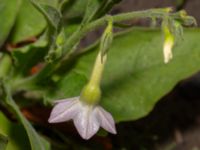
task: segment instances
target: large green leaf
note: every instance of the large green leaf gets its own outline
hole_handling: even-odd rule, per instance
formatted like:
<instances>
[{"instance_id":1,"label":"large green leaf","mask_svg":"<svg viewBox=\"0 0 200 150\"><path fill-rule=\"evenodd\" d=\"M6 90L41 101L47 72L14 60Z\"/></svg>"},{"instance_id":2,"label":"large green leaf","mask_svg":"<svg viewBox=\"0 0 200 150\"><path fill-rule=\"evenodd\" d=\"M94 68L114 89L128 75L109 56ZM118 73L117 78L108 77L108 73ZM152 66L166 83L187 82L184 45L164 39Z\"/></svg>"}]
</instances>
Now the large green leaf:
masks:
<instances>
[{"instance_id":1,"label":"large green leaf","mask_svg":"<svg viewBox=\"0 0 200 150\"><path fill-rule=\"evenodd\" d=\"M2 44L3 44L11 30L12 27L15 21L16 16L20 7L21 0L1 0L0 5L0 27L1 31L0 38L0 48Z\"/></svg>"},{"instance_id":2,"label":"large green leaf","mask_svg":"<svg viewBox=\"0 0 200 150\"><path fill-rule=\"evenodd\" d=\"M36 36L42 32L46 25L46 22L42 14L35 8L32 5L29 1L30 0L23 0L21 8L17 17L13 32L12 33L12 42L16 43L17 42L24 40L31 37Z\"/></svg>"},{"instance_id":3,"label":"large green leaf","mask_svg":"<svg viewBox=\"0 0 200 150\"><path fill-rule=\"evenodd\" d=\"M142 117L148 114L153 108L156 102L170 91L179 81L192 75L200 69L200 29L192 30L186 30L184 34L184 40L177 45L173 50L174 57L168 64L164 64L163 60L162 47L163 41L161 32L159 31L144 29L135 29L119 36L115 37L112 46L109 51L108 58L103 78L102 87L103 92L101 105L111 112L116 121L121 121L134 120ZM92 51L80 58L75 67L74 71L78 72L80 76L84 76L89 77L97 52L98 51ZM73 88L66 78L73 78L69 72L65 77L61 87L56 89L57 90L61 89L66 92L61 95L67 97L72 96L71 92ZM79 85L81 77L78 78L76 73L76 83ZM59 98L55 93L54 97ZM51 99L54 99L51 94ZM64 90L71 88L70 90Z\"/></svg>"}]
</instances>

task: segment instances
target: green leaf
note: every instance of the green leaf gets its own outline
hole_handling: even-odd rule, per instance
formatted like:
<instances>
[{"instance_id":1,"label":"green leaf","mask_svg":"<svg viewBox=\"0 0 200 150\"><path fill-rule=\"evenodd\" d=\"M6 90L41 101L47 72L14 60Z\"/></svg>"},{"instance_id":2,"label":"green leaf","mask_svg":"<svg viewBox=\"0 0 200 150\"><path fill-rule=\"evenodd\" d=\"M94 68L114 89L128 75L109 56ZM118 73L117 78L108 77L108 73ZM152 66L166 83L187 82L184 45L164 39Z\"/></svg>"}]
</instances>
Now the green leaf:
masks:
<instances>
[{"instance_id":1,"label":"green leaf","mask_svg":"<svg viewBox=\"0 0 200 150\"><path fill-rule=\"evenodd\" d=\"M39 1L34 0L30 0L30 1L35 7L36 8L41 12L48 22L49 24L50 25L56 29L56 31L59 27L61 22L61 15L59 11L55 8L50 5L43 4L38 2Z\"/></svg>"},{"instance_id":2,"label":"green leaf","mask_svg":"<svg viewBox=\"0 0 200 150\"><path fill-rule=\"evenodd\" d=\"M0 135L0 150L5 150L8 143L8 138L5 136L1 134Z\"/></svg>"},{"instance_id":3,"label":"green leaf","mask_svg":"<svg viewBox=\"0 0 200 150\"><path fill-rule=\"evenodd\" d=\"M57 41L58 36L62 34L64 35L64 32L61 27L61 15L60 10L57 9L49 5L45 5L41 4L35 0L30 0L33 5L43 14L47 21L49 26L48 30L49 34L49 51L46 57L45 58L46 61L50 63L51 62L61 56L62 52L62 43L61 45L57 45L56 41Z\"/></svg>"},{"instance_id":4,"label":"green leaf","mask_svg":"<svg viewBox=\"0 0 200 150\"><path fill-rule=\"evenodd\" d=\"M0 21L1 19L0 27L1 31L0 38L0 47L1 47L3 43L4 43L10 32L12 28L15 21L16 16L20 7L21 1L22 0L1 0L0 5Z\"/></svg>"},{"instance_id":5,"label":"green leaf","mask_svg":"<svg viewBox=\"0 0 200 150\"><path fill-rule=\"evenodd\" d=\"M98 18L104 15L110 11L113 7L113 6L123 0L102 0L101 5L97 11L95 18Z\"/></svg>"},{"instance_id":6,"label":"green leaf","mask_svg":"<svg viewBox=\"0 0 200 150\"><path fill-rule=\"evenodd\" d=\"M10 70L12 65L12 61L10 56L7 54L3 54L1 58L0 56L0 78L5 78L9 76L10 74Z\"/></svg>"},{"instance_id":7,"label":"green leaf","mask_svg":"<svg viewBox=\"0 0 200 150\"><path fill-rule=\"evenodd\" d=\"M30 0L24 0L22 1L22 5L21 7L18 15L16 21L11 37L12 38L12 42L15 43L19 42L31 37L36 36L41 33L44 29L46 25L46 23L45 19L41 13L35 8L32 5L29 1Z\"/></svg>"},{"instance_id":8,"label":"green leaf","mask_svg":"<svg viewBox=\"0 0 200 150\"><path fill-rule=\"evenodd\" d=\"M45 101L51 101L53 99L59 99L66 98L66 92L70 94L67 96L74 97L79 95L81 91L83 86L86 84L87 80L87 79L83 74L76 72L71 72L71 74L70 75L63 78L55 85L51 88L46 91L45 97ZM54 75L53 79L56 80L55 77ZM69 85L67 86L66 87L66 82Z\"/></svg>"},{"instance_id":9,"label":"green leaf","mask_svg":"<svg viewBox=\"0 0 200 150\"><path fill-rule=\"evenodd\" d=\"M47 51L47 47L46 49L47 43L47 35L45 32L35 43L27 45L27 46L19 48L14 49L11 53L15 64L14 67L15 68L14 71L15 71L13 75L18 76L18 75L22 76L21 75L25 76L30 75L30 71L31 67L32 67L43 61L43 59ZM24 63L25 62L27 63Z\"/></svg>"},{"instance_id":10,"label":"green leaf","mask_svg":"<svg viewBox=\"0 0 200 150\"><path fill-rule=\"evenodd\" d=\"M0 114L0 132L7 136L8 138L8 143L6 149L7 150L28 150L30 149L30 145L28 139L28 138L25 131L21 125L14 123L13 123L6 118L2 113L1 111Z\"/></svg>"},{"instance_id":11,"label":"green leaf","mask_svg":"<svg viewBox=\"0 0 200 150\"><path fill-rule=\"evenodd\" d=\"M84 17L83 18L82 24L85 24L91 21L96 13L97 13L97 11L100 5L99 1L95 0L87 0L87 6Z\"/></svg>"},{"instance_id":12,"label":"green leaf","mask_svg":"<svg viewBox=\"0 0 200 150\"><path fill-rule=\"evenodd\" d=\"M39 3L51 6L56 8L58 5L58 0L37 0Z\"/></svg>"},{"instance_id":13,"label":"green leaf","mask_svg":"<svg viewBox=\"0 0 200 150\"><path fill-rule=\"evenodd\" d=\"M84 13L86 9L87 5L86 1L75 0L71 1L73 0L69 1L63 6L63 17L64 15L67 19L80 17L84 16Z\"/></svg>"},{"instance_id":14,"label":"green leaf","mask_svg":"<svg viewBox=\"0 0 200 150\"><path fill-rule=\"evenodd\" d=\"M170 91L180 81L196 73L200 68L200 42L199 44L200 36L200 30L186 30L184 34L184 40L177 45L173 50L174 57L168 64L164 64L163 59L162 44L163 44L161 31L142 29L135 29L119 36L115 37L108 54L108 59L103 77L102 86L103 93L101 103L105 109L112 113L116 121L121 121L134 120L145 116L152 110L156 102ZM82 56L77 63L73 71L79 72L79 75L89 78L97 53L97 51L92 51ZM64 89L68 89L71 85L63 81L64 88L62 87L65 92L63 97L70 97L73 90L73 86L69 91ZM69 73L63 78L72 77L70 73ZM77 78L76 83L83 82Z\"/></svg>"},{"instance_id":15,"label":"green leaf","mask_svg":"<svg viewBox=\"0 0 200 150\"><path fill-rule=\"evenodd\" d=\"M45 147L49 145L45 142L46 143L42 143L44 142L41 138L37 133L28 120L24 117L19 108L15 102L12 98L9 87L3 83L5 94L5 102L12 108L19 120L22 124L24 127L29 138L30 143L31 147L32 150L46 150L46 148Z\"/></svg>"}]
</instances>

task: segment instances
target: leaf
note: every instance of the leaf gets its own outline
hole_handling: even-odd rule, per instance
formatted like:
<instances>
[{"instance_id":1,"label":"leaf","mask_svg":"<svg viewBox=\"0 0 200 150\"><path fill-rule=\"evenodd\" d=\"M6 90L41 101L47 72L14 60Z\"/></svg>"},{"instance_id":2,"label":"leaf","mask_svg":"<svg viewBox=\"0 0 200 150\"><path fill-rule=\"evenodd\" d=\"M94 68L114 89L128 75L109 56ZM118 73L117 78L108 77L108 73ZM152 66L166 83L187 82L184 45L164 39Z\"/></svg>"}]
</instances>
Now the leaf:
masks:
<instances>
[{"instance_id":1,"label":"leaf","mask_svg":"<svg viewBox=\"0 0 200 150\"><path fill-rule=\"evenodd\" d=\"M14 43L16 43L24 40L31 37L36 36L42 32L45 28L47 24L46 23L45 19L41 13L35 8L32 5L29 1L30 0L23 0L22 3L19 13L17 17L15 25L11 36L12 40L10 40Z\"/></svg>"},{"instance_id":2,"label":"leaf","mask_svg":"<svg viewBox=\"0 0 200 150\"><path fill-rule=\"evenodd\" d=\"M110 11L113 7L114 5L122 1L123 0L102 0L101 5L97 11L97 13L95 17L96 18L98 18L104 15Z\"/></svg>"},{"instance_id":3,"label":"leaf","mask_svg":"<svg viewBox=\"0 0 200 150\"><path fill-rule=\"evenodd\" d=\"M5 150L8 143L8 138L5 136L1 134L0 135L0 150Z\"/></svg>"},{"instance_id":4,"label":"leaf","mask_svg":"<svg viewBox=\"0 0 200 150\"><path fill-rule=\"evenodd\" d=\"M72 72L70 75L65 78L65 77L60 80L59 81L58 83L51 88L47 90L45 96L45 100L43 100L48 102L51 101L52 97L54 99L58 99L67 98L65 97L66 91L71 94L68 96L73 97L74 97L79 95L81 91L83 86L86 84L87 80L87 79L83 74L76 72ZM66 82L69 85L67 86L66 87ZM78 81L80 82L75 82Z\"/></svg>"},{"instance_id":5,"label":"leaf","mask_svg":"<svg viewBox=\"0 0 200 150\"><path fill-rule=\"evenodd\" d=\"M47 143L43 143L41 138L37 133L28 120L24 117L19 108L13 99L12 99L9 87L4 83L3 86L4 86L4 90L6 95L5 94L6 98L5 96L5 102L12 108L19 120L21 122L24 127L29 138L30 143L31 147L32 150L46 150L46 148L44 148L48 145Z\"/></svg>"},{"instance_id":6,"label":"leaf","mask_svg":"<svg viewBox=\"0 0 200 150\"><path fill-rule=\"evenodd\" d=\"M46 57L45 58L46 61L50 63L61 56L62 52L62 43L61 45L57 45L56 40L57 42L57 38L59 38L59 35L63 34L64 36L64 32L61 27L61 19L62 17L60 11L53 7L49 5L45 5L41 4L35 0L30 0L33 5L43 14L47 21L49 26L48 30L49 34L49 51Z\"/></svg>"},{"instance_id":7,"label":"leaf","mask_svg":"<svg viewBox=\"0 0 200 150\"><path fill-rule=\"evenodd\" d=\"M75 0L71 1L73 0L69 1L63 6L63 16L64 16L68 19L72 18L76 18L84 15L84 13L86 9L87 5L86 1Z\"/></svg>"},{"instance_id":8,"label":"leaf","mask_svg":"<svg viewBox=\"0 0 200 150\"><path fill-rule=\"evenodd\" d=\"M43 59L47 51L47 47L46 49L47 43L47 35L45 32L36 42L28 45L24 47L14 49L11 53L15 63L15 71L13 75L22 75L26 76L30 74L30 71L31 67L32 67L43 61ZM27 63L24 63L25 62Z\"/></svg>"},{"instance_id":9,"label":"leaf","mask_svg":"<svg viewBox=\"0 0 200 150\"><path fill-rule=\"evenodd\" d=\"M10 75L10 71L12 64L11 56L10 58L9 55L8 55L4 53L4 55L3 53L1 58L0 56L0 78L5 78L9 76Z\"/></svg>"},{"instance_id":10,"label":"leaf","mask_svg":"<svg viewBox=\"0 0 200 150\"><path fill-rule=\"evenodd\" d=\"M55 8L49 5L47 5L37 2L39 1L34 0L30 0L30 1L35 7L36 8L41 12L51 26L55 28L56 31L60 25L61 21L61 15L59 11Z\"/></svg>"},{"instance_id":11,"label":"leaf","mask_svg":"<svg viewBox=\"0 0 200 150\"><path fill-rule=\"evenodd\" d=\"M168 64L164 64L163 60L162 47L163 42L162 39L162 35L160 31L141 29L135 29L119 36L115 37L108 54L108 59L103 77L102 86L102 94L101 105L113 115L116 121L123 121L134 120L145 116L151 111L158 100L169 92L180 81L196 73L200 68L200 46L199 42L200 38L200 30L186 30L184 34L184 41L180 42L173 50L174 57ZM97 53L98 52L93 50L80 58L73 70L80 73L79 75L89 78ZM71 87L70 91L66 90L63 96L70 97L74 87ZM70 88L70 84L63 82L64 87L61 88L65 89ZM72 77L70 73L69 73L63 78ZM76 83L82 82L77 77ZM53 97L51 97L52 101Z\"/></svg>"},{"instance_id":12,"label":"leaf","mask_svg":"<svg viewBox=\"0 0 200 150\"><path fill-rule=\"evenodd\" d=\"M29 150L30 148L30 146L27 135L26 135L25 131L21 125L14 123L13 123L6 118L2 113L1 111L0 113L0 132L7 136L9 140L8 139L8 143L6 149L7 150Z\"/></svg>"},{"instance_id":13,"label":"leaf","mask_svg":"<svg viewBox=\"0 0 200 150\"><path fill-rule=\"evenodd\" d=\"M37 0L39 3L51 6L55 8L56 8L58 4L58 0Z\"/></svg>"},{"instance_id":14,"label":"leaf","mask_svg":"<svg viewBox=\"0 0 200 150\"><path fill-rule=\"evenodd\" d=\"M83 18L82 24L85 24L89 22L93 19L94 15L96 14L100 4L97 0L87 0L87 5L84 17Z\"/></svg>"},{"instance_id":15,"label":"leaf","mask_svg":"<svg viewBox=\"0 0 200 150\"><path fill-rule=\"evenodd\" d=\"M1 31L0 38L0 47L1 47L3 43L4 43L10 32L12 28L15 21L16 16L20 7L21 1L22 0L1 0L0 5L0 21L1 19L0 27Z\"/></svg>"}]
</instances>

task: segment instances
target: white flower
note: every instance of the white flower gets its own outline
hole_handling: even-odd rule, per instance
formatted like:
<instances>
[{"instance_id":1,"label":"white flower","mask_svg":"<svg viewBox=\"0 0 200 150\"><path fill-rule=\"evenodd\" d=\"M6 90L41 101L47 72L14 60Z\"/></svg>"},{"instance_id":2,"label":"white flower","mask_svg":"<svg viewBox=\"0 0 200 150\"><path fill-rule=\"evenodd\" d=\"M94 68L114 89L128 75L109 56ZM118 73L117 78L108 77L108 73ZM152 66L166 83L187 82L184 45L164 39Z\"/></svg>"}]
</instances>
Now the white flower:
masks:
<instances>
[{"instance_id":1,"label":"white flower","mask_svg":"<svg viewBox=\"0 0 200 150\"><path fill-rule=\"evenodd\" d=\"M100 126L106 130L111 133L116 134L115 124L112 115L101 107L102 106L95 105L91 105L82 101L81 102L79 97L76 97L72 98L56 101L57 104L56 104L51 113L50 117L48 121L52 123L64 122L72 119L76 128L83 139L88 139L90 138L99 130Z\"/></svg>"},{"instance_id":2,"label":"white flower","mask_svg":"<svg viewBox=\"0 0 200 150\"><path fill-rule=\"evenodd\" d=\"M173 57L172 50L174 43L174 41L172 37L168 37L165 41L164 43L163 50L164 59L164 63L168 63Z\"/></svg>"}]
</instances>

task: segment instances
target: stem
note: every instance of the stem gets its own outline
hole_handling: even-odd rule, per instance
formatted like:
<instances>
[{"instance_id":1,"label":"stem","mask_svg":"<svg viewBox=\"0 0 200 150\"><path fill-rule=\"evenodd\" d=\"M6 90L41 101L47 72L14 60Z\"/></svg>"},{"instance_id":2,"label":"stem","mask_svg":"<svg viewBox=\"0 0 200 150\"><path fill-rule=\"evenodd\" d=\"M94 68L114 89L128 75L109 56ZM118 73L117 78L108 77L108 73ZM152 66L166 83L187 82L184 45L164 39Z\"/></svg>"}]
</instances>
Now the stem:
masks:
<instances>
[{"instance_id":1,"label":"stem","mask_svg":"<svg viewBox=\"0 0 200 150\"><path fill-rule=\"evenodd\" d=\"M36 75L32 78L34 79L38 77L47 76L52 73L52 72L57 71L61 68L62 68L62 64L64 64L70 57L76 53L76 47L81 39L89 32L90 32L106 24L109 16L105 16L101 18L88 24L85 26L78 28L68 39L64 45L63 50L64 57L63 57L61 61L54 62L54 64L48 64ZM124 13L117 15L112 16L113 19L113 23L115 23L132 19L141 18L163 18L167 15L170 17L177 19L183 19L180 15L180 13L172 13L168 12L171 10L168 8L164 8L160 9L151 9L142 11L138 11L126 13ZM52 69L47 69L50 68ZM93 74L92 77L93 79Z\"/></svg>"},{"instance_id":2,"label":"stem","mask_svg":"<svg viewBox=\"0 0 200 150\"><path fill-rule=\"evenodd\" d=\"M86 33L93 31L93 30L102 26L106 24L109 16L105 16L101 18L96 20L96 21L90 23L81 29L81 30L79 29L75 32L72 35L66 42L65 46L64 47L64 52L68 52L70 49L70 52L74 50L73 47L78 43L80 39L86 35ZM115 23L132 19L141 18L150 18L148 17L160 18L164 17L168 12L169 8L164 8L162 9L151 9L143 11L138 11L126 13L123 13L118 15L112 16L113 20L113 23Z\"/></svg>"},{"instance_id":3,"label":"stem","mask_svg":"<svg viewBox=\"0 0 200 150\"><path fill-rule=\"evenodd\" d=\"M105 54L102 59L101 52L102 51L100 51L96 59L93 70L91 74L91 75L90 79L89 84L93 85L97 85L99 86L101 81L102 75L106 61L107 56Z\"/></svg>"}]
</instances>

